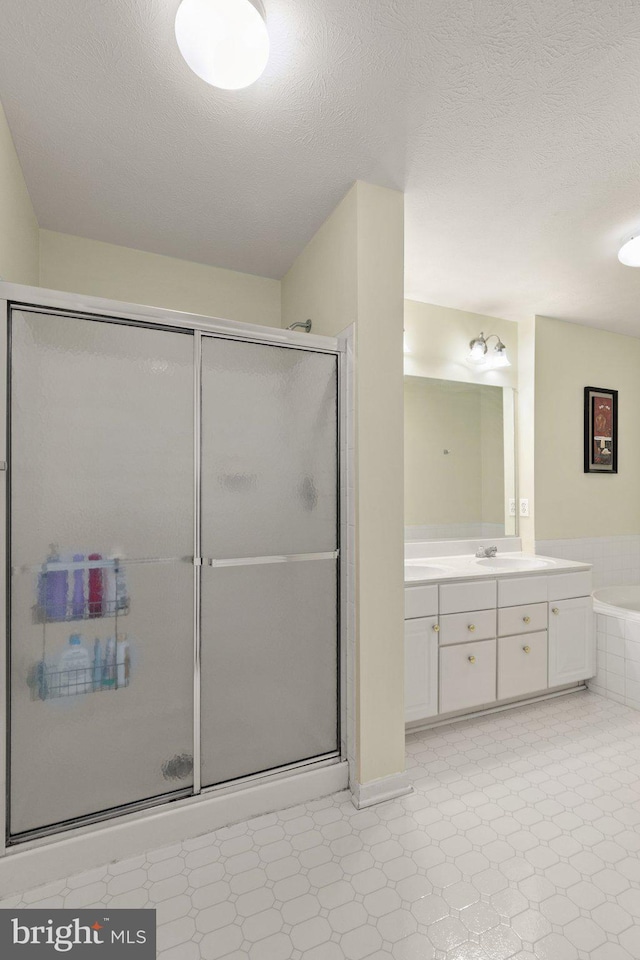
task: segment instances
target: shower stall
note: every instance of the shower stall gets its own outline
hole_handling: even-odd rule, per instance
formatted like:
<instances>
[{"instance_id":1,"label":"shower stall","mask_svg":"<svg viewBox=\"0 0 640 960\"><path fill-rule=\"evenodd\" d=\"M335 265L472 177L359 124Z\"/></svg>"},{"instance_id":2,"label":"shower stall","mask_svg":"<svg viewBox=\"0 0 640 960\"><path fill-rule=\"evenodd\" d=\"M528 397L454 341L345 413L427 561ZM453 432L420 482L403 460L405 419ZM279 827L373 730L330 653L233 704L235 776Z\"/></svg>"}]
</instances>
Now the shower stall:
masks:
<instances>
[{"instance_id":1,"label":"shower stall","mask_svg":"<svg viewBox=\"0 0 640 960\"><path fill-rule=\"evenodd\" d=\"M177 801L199 802L216 791L231 791L291 772L340 762L344 752L341 735L340 550L340 382L343 357L339 344L331 339L152 310L126 310L120 305L29 290L6 301L7 407L7 598L7 784L6 843L9 847Z\"/></svg>"}]
</instances>

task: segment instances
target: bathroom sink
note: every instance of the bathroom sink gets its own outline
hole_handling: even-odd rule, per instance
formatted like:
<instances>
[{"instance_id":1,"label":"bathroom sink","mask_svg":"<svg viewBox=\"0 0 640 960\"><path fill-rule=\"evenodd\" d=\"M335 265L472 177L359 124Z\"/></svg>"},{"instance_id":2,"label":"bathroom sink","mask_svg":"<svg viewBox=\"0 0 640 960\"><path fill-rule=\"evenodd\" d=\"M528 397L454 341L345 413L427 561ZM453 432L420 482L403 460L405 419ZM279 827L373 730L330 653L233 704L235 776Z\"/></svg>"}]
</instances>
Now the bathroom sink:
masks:
<instances>
[{"instance_id":1,"label":"bathroom sink","mask_svg":"<svg viewBox=\"0 0 640 960\"><path fill-rule=\"evenodd\" d=\"M427 564L405 563L405 579L419 579L422 577L426 577L445 574L450 572L451 568L443 566Z\"/></svg>"},{"instance_id":2,"label":"bathroom sink","mask_svg":"<svg viewBox=\"0 0 640 960\"><path fill-rule=\"evenodd\" d=\"M525 557L503 557L498 556L479 559L476 562L480 565L496 569L510 569L519 570L538 569L552 566L553 564L546 560L537 558Z\"/></svg>"}]
</instances>

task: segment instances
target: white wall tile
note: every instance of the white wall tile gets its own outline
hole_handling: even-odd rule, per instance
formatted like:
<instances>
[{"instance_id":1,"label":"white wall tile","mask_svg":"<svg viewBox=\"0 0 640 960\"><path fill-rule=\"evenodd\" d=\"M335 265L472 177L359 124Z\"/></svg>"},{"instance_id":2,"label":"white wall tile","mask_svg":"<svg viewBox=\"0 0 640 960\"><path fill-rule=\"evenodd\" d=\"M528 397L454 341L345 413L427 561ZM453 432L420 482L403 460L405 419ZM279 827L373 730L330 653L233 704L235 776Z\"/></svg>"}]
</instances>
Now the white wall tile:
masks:
<instances>
[{"instance_id":1,"label":"white wall tile","mask_svg":"<svg viewBox=\"0 0 640 960\"><path fill-rule=\"evenodd\" d=\"M636 584L640 583L640 536L623 536L607 538L582 538L571 540L545 540L536 542L536 550L538 554L587 562L593 564L593 580L594 588L605 586Z\"/></svg>"}]
</instances>

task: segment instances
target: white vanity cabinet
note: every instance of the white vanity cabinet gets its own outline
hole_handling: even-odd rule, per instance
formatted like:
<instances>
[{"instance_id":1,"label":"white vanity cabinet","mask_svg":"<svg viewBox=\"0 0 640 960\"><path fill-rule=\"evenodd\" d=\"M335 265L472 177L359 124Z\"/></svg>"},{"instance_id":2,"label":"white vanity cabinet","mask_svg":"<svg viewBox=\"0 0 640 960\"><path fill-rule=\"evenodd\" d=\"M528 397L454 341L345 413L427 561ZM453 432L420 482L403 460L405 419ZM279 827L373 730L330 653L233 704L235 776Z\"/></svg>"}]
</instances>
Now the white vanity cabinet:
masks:
<instances>
[{"instance_id":1,"label":"white vanity cabinet","mask_svg":"<svg viewBox=\"0 0 640 960\"><path fill-rule=\"evenodd\" d=\"M590 597L579 597L570 599L559 600L549 603L549 631L548 635L549 653L549 687L558 686L591 677L595 672L595 653L592 634L593 630L592 601Z\"/></svg>"},{"instance_id":2,"label":"white vanity cabinet","mask_svg":"<svg viewBox=\"0 0 640 960\"><path fill-rule=\"evenodd\" d=\"M517 700L587 679L595 673L595 652L592 625L591 574L584 570L576 571L447 582L444 577L437 583L405 586L405 722L416 723L440 715L450 715L489 707L496 703Z\"/></svg>"}]
</instances>

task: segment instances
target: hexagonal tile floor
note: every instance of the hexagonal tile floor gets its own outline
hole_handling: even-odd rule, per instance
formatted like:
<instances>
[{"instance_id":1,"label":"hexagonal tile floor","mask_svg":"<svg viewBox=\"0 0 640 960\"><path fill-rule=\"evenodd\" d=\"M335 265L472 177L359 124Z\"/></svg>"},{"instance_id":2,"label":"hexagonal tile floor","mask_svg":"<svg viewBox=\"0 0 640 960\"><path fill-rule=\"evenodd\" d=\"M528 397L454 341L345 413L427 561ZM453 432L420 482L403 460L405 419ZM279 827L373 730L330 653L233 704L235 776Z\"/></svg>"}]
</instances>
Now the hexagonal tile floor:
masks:
<instances>
[{"instance_id":1,"label":"hexagonal tile floor","mask_svg":"<svg viewBox=\"0 0 640 960\"><path fill-rule=\"evenodd\" d=\"M128 861L119 862L1 901L0 906L157 906L160 960L364 960L528 960L638 960L640 945L640 713L587 692L436 729L407 739L408 766L415 793L358 813L344 793L229 827Z\"/></svg>"}]
</instances>

